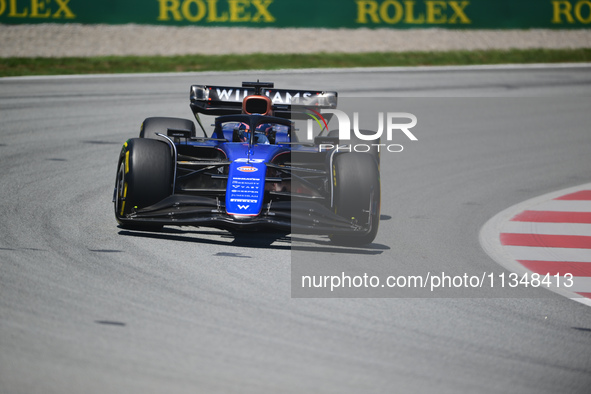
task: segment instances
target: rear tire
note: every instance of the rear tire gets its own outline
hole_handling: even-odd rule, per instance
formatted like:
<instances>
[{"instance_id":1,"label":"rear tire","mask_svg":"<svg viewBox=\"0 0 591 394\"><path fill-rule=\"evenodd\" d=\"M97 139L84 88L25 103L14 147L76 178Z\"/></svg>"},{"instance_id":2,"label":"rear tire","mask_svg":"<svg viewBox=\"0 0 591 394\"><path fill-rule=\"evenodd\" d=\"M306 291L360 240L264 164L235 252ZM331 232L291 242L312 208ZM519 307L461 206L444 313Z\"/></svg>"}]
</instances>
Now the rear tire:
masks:
<instances>
[{"instance_id":1,"label":"rear tire","mask_svg":"<svg viewBox=\"0 0 591 394\"><path fill-rule=\"evenodd\" d=\"M196 130L194 122L187 119L167 117L149 117L151 118L146 118L142 124L139 137L165 141L167 140L155 134L158 133L167 135L168 129L172 129L189 130L191 133L191 137L196 137Z\"/></svg>"},{"instance_id":2,"label":"rear tire","mask_svg":"<svg viewBox=\"0 0 591 394\"><path fill-rule=\"evenodd\" d=\"M123 146L118 163L115 191L114 207L116 220L124 228L159 230L163 225L155 225L137 224L125 219L127 215L137 208L143 208L154 204L169 196L172 192L173 172L173 162L169 146L161 141L150 139L133 138L127 141Z\"/></svg>"},{"instance_id":3,"label":"rear tire","mask_svg":"<svg viewBox=\"0 0 591 394\"><path fill-rule=\"evenodd\" d=\"M359 246L371 243L375 238L379 227L380 209L380 182L378 166L372 154L363 153L343 153L335 156L332 169L333 195L333 206L335 213L344 218L367 228L367 232L359 234L351 233L339 233L329 236L335 244Z\"/></svg>"}]
</instances>

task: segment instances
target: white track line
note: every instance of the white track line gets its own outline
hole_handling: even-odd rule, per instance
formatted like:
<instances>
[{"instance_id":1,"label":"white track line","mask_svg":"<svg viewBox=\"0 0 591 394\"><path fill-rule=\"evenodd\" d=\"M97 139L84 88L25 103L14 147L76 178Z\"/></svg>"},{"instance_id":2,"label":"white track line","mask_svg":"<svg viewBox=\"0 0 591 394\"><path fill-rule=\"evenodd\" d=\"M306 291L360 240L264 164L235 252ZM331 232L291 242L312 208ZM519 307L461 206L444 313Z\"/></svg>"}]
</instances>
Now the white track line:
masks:
<instances>
[{"instance_id":1,"label":"white track line","mask_svg":"<svg viewBox=\"0 0 591 394\"><path fill-rule=\"evenodd\" d=\"M508 221L503 227L503 231L507 233L518 233L529 234L533 233L537 234L558 235L568 235L591 236L591 224L569 223L570 224L560 223L547 223L525 222Z\"/></svg>"},{"instance_id":2,"label":"white track line","mask_svg":"<svg viewBox=\"0 0 591 394\"><path fill-rule=\"evenodd\" d=\"M347 74L351 73L392 72L429 72L440 71L444 72L465 71L480 71L544 69L572 69L591 68L591 63L537 63L535 64L511 64L489 65L445 66L424 66L402 67L378 67L334 68L291 69L273 70L251 70L188 72L148 73L98 74L87 74L44 76L27 76L5 77L0 78L0 81L21 80L66 79L74 79L85 78L90 79L113 78L133 78L191 76L197 76L240 75L259 75L263 73L266 75L279 75L308 74L312 72L316 74Z\"/></svg>"}]
</instances>

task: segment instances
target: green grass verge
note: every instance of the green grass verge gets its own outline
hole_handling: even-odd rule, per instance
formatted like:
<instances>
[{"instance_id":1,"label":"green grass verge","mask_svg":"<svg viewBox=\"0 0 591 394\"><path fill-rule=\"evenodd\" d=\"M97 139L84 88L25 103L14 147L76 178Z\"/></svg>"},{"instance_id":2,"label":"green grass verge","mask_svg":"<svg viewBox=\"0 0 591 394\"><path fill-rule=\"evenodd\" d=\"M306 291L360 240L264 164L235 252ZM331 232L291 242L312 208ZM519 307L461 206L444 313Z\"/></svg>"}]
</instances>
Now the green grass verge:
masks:
<instances>
[{"instance_id":1,"label":"green grass verge","mask_svg":"<svg viewBox=\"0 0 591 394\"><path fill-rule=\"evenodd\" d=\"M477 65L482 64L591 62L591 48L587 49L576 49L554 50L545 49L425 52L404 52L343 54L338 53L296 54L207 55L196 55L161 57L157 56L124 56L80 58L0 58L0 76L52 75L118 73L179 72L202 71L224 71L258 69L334 68L347 67L376 67L399 66L440 65Z\"/></svg>"}]
</instances>

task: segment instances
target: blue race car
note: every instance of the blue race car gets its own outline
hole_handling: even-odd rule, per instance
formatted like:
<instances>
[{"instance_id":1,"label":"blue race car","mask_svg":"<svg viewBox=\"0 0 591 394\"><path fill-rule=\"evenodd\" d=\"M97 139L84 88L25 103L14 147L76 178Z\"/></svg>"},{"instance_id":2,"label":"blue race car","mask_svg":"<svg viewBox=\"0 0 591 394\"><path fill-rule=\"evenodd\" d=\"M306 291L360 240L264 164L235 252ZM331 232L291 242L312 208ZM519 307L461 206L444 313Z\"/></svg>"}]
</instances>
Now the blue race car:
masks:
<instances>
[{"instance_id":1,"label":"blue race car","mask_svg":"<svg viewBox=\"0 0 591 394\"><path fill-rule=\"evenodd\" d=\"M122 228L149 230L159 230L163 225L212 227L230 230L269 230L284 233L325 234L336 244L361 245L373 242L378 230L380 211L379 155L371 152L359 153L345 147L352 141L339 141L338 130L326 133L326 128L312 141L298 141L293 120L309 118L310 113L336 108L337 92L274 89L273 82L244 82L241 87L193 85L190 91L190 105L202 135L198 136L195 122L187 119L160 117L146 118L142 125L139 137L126 140L119 157L113 201L116 220ZM200 118L200 114L216 116L213 131L208 135Z\"/></svg>"}]
</instances>

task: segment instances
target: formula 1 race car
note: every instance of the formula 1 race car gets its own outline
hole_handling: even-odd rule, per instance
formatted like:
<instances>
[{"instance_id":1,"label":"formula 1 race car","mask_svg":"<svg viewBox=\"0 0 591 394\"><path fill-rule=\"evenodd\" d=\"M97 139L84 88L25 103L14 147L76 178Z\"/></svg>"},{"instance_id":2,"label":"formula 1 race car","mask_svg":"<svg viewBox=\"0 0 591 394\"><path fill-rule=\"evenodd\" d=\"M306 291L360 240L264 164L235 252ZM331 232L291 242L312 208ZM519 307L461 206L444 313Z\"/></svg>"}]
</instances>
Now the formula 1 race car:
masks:
<instances>
[{"instance_id":1,"label":"formula 1 race car","mask_svg":"<svg viewBox=\"0 0 591 394\"><path fill-rule=\"evenodd\" d=\"M339 141L338 129L329 133L326 127L311 141L299 141L294 124L296 119L311 119L310 114L317 114L327 127L330 114L321 117L319 110L336 108L337 92L275 89L272 82L244 82L241 87L193 85L190 90L190 106L203 134L198 136L195 122L185 119L153 116L144 120L138 138L129 139L123 146L119 158L113 200L116 220L122 228L156 230L164 225L213 227L232 231L261 229L285 233L326 234L336 244L361 245L373 242L378 229L380 214L379 156L370 152L359 153L350 148L351 141ZM199 115L216 115L211 135L206 133Z\"/></svg>"}]
</instances>

